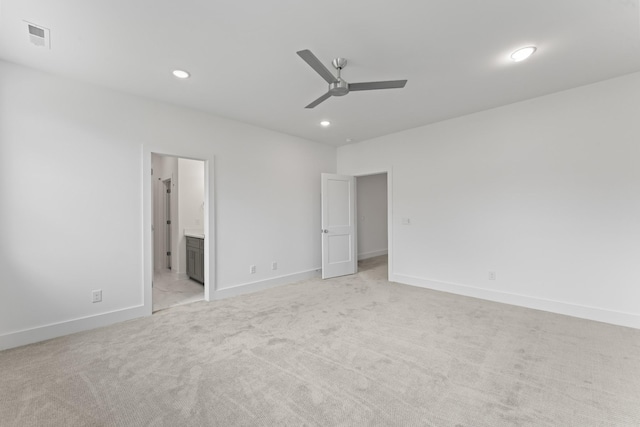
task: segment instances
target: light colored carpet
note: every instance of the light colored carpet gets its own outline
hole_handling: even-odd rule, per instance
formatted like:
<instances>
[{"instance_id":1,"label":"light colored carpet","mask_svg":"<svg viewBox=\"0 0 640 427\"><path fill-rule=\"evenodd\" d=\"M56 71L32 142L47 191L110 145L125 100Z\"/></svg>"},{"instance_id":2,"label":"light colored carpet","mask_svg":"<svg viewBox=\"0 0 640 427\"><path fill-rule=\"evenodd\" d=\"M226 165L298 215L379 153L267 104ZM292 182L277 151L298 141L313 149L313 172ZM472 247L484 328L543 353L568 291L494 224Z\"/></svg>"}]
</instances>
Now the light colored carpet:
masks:
<instances>
[{"instance_id":1,"label":"light colored carpet","mask_svg":"<svg viewBox=\"0 0 640 427\"><path fill-rule=\"evenodd\" d=\"M384 258L364 261L358 275L325 281L313 280L212 303L200 302L164 310L150 317L6 351L0 353L0 424L4 426L54 425L59 426L333 426L369 425L432 426L640 426L640 331L386 282Z\"/></svg>"}]
</instances>

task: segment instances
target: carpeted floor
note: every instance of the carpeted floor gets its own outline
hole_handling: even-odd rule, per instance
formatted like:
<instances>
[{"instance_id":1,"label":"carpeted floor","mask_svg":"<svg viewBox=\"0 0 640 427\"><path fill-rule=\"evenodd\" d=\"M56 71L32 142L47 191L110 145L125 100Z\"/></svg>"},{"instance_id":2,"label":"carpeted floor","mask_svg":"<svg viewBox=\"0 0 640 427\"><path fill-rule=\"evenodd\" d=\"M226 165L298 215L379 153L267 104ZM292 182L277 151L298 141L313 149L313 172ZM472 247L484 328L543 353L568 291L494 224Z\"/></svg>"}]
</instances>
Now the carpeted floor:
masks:
<instances>
[{"instance_id":1,"label":"carpeted floor","mask_svg":"<svg viewBox=\"0 0 640 427\"><path fill-rule=\"evenodd\" d=\"M385 258L363 261L360 274L326 281L313 280L212 303L201 302L175 307L145 318L6 351L0 353L0 425L5 426L341 426L363 425L416 426L640 426L640 331L386 282Z\"/></svg>"}]
</instances>

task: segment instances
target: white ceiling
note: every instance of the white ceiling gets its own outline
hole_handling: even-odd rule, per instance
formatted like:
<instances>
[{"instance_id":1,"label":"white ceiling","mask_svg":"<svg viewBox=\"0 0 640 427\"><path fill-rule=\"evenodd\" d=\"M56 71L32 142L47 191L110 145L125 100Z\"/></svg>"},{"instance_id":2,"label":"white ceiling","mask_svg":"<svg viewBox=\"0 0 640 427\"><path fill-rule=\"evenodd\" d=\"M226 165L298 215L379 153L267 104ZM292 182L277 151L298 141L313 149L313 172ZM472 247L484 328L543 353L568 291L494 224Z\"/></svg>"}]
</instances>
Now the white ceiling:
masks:
<instances>
[{"instance_id":1,"label":"white ceiling","mask_svg":"<svg viewBox=\"0 0 640 427\"><path fill-rule=\"evenodd\" d=\"M0 58L6 60L154 99L193 108L324 143L343 145L349 137L355 142L633 72L640 71L640 14L638 0L357 0L245 0L0 0ZM351 82L409 79L405 89L353 92L344 97L331 98L312 110L303 107L327 91L326 82L295 54L301 49L310 49L330 70L333 57L346 57L349 62L342 77ZM51 51L31 45L23 20L51 29ZM507 56L517 47L534 44L539 50L527 62L511 63ZM175 68L187 69L193 77L183 82L170 75ZM323 118L333 122L329 129L318 126Z\"/></svg>"}]
</instances>

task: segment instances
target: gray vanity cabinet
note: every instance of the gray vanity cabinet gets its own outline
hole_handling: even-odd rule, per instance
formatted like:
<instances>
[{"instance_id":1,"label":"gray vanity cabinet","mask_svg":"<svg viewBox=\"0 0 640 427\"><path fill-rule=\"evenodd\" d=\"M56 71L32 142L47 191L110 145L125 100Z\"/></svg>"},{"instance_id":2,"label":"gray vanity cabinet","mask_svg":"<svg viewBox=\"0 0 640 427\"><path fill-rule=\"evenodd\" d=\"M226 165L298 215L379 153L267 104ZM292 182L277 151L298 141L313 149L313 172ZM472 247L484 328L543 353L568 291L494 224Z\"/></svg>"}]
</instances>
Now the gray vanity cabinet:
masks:
<instances>
[{"instance_id":1,"label":"gray vanity cabinet","mask_svg":"<svg viewBox=\"0 0 640 427\"><path fill-rule=\"evenodd\" d=\"M187 275L191 278L201 283L204 283L204 239L194 237L186 236L187 267Z\"/></svg>"}]
</instances>

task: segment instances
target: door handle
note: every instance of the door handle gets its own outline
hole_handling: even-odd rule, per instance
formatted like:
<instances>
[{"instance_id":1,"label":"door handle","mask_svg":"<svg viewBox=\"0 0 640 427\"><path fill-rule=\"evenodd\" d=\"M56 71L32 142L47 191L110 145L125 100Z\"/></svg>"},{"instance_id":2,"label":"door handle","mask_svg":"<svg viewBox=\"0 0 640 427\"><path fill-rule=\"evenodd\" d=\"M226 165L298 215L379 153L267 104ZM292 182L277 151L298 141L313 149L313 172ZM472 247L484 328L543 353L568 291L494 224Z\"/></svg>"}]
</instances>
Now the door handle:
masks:
<instances>
[{"instance_id":1,"label":"door handle","mask_svg":"<svg viewBox=\"0 0 640 427\"><path fill-rule=\"evenodd\" d=\"M327 229L323 229L322 228L321 233L329 233L329 230Z\"/></svg>"}]
</instances>

